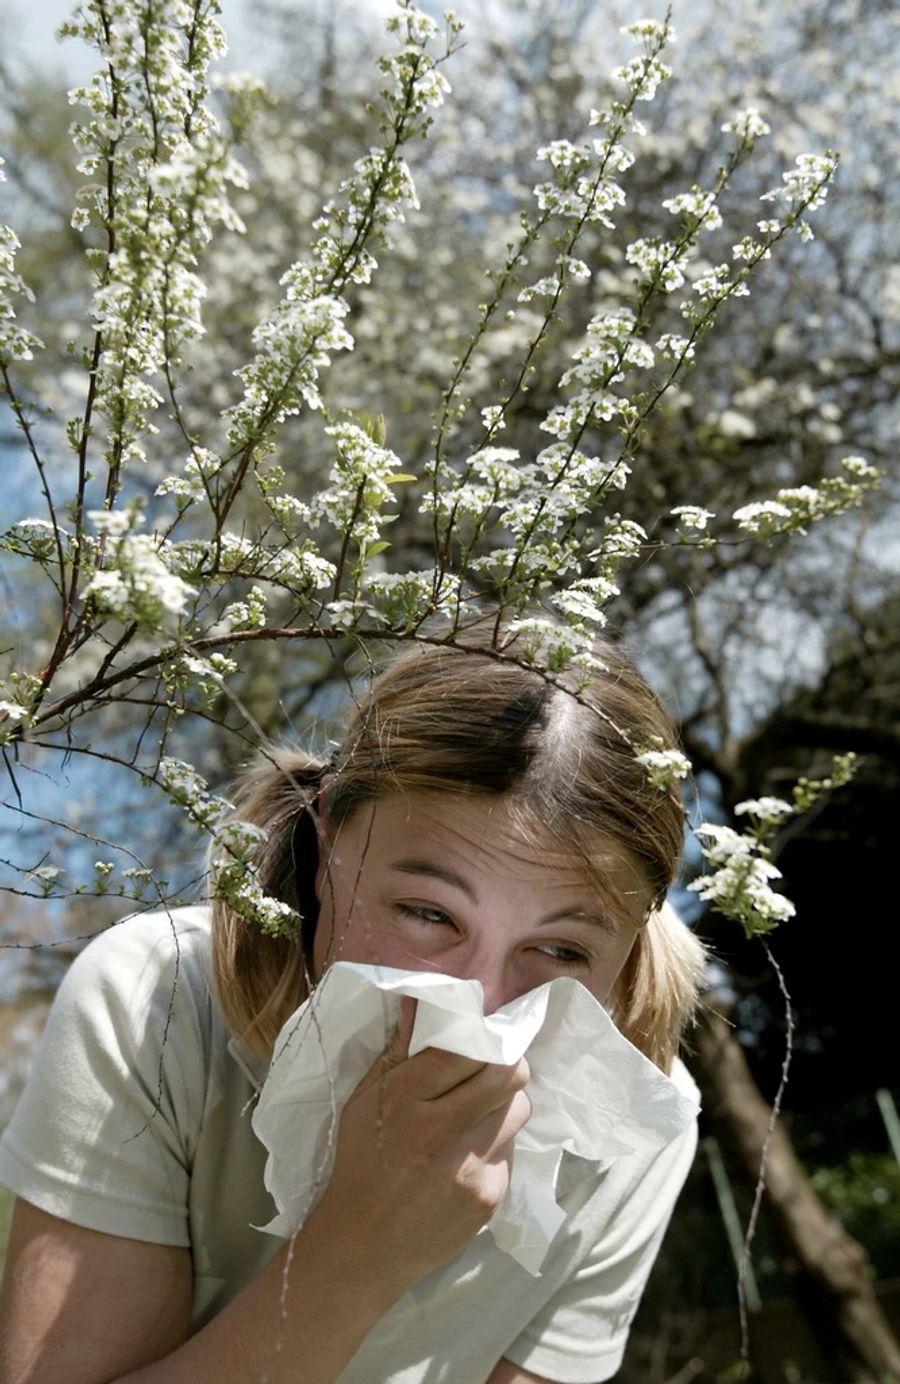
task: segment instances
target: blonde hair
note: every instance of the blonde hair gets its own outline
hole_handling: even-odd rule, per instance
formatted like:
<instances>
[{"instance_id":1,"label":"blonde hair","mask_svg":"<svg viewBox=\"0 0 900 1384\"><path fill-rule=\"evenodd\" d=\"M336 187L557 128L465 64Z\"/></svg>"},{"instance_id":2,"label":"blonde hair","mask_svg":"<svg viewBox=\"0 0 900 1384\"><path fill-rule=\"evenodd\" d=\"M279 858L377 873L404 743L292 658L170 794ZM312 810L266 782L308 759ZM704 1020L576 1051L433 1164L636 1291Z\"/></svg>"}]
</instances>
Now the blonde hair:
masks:
<instances>
[{"instance_id":1,"label":"blonde hair","mask_svg":"<svg viewBox=\"0 0 900 1384\"><path fill-rule=\"evenodd\" d=\"M329 765L328 816L336 826L362 807L398 792L504 796L523 834L577 862L608 903L619 904L603 873L610 843L637 866L637 875L653 896L651 912L608 999L609 1012L623 1034L663 1070L669 1071L704 975L704 953L699 942L663 900L677 870L683 838L683 811L675 796L652 786L636 757L636 746L675 747L675 733L666 712L643 678L616 647L604 642L596 651L603 666L584 687L565 674L550 679L509 655L479 646L415 645L396 657L353 704L339 748ZM255 858L262 889L294 907L304 919L301 936L271 936L218 900L213 907L213 964L216 993L230 1029L266 1058L283 1023L309 992L308 965L317 908L310 889L318 857L311 812L326 766L300 751L272 750L243 776L235 797L236 816L265 828L268 837Z\"/></svg>"}]
</instances>

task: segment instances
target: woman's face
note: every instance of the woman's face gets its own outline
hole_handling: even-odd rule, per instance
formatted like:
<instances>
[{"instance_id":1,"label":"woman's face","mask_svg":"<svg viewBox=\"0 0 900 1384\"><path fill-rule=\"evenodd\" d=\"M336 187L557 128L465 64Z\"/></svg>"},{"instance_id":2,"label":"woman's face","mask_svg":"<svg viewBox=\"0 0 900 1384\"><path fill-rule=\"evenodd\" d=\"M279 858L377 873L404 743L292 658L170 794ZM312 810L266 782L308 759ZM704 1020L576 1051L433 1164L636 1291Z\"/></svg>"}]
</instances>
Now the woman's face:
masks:
<instances>
[{"instance_id":1,"label":"woman's face","mask_svg":"<svg viewBox=\"0 0 900 1384\"><path fill-rule=\"evenodd\" d=\"M321 906L313 957L317 978L337 959L479 979L484 989L486 1013L562 974L575 977L603 1004L628 956L650 904L650 890L637 865L620 849L610 844L607 875L611 895L624 901L613 919L583 875L563 861L539 854L518 832L502 797L459 798L414 792L362 807L337 828L323 827L316 887Z\"/></svg>"}]
</instances>

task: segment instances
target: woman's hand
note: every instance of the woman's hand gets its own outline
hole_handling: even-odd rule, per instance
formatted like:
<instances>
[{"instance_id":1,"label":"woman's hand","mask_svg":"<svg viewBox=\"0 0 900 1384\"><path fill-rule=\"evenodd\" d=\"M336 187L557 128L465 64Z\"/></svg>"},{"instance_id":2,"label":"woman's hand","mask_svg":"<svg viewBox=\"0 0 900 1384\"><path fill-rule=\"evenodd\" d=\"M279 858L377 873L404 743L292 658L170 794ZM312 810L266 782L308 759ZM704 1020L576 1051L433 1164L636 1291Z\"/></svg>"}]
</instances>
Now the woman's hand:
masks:
<instances>
[{"instance_id":1,"label":"woman's hand","mask_svg":"<svg viewBox=\"0 0 900 1384\"><path fill-rule=\"evenodd\" d=\"M326 1219L335 1236L366 1257L372 1256L398 1295L458 1254L501 1204L509 1184L514 1139L531 1114L531 1103L524 1090L530 1071L524 1058L512 1067L486 1064L432 1048L411 1057L407 1053L416 1004L404 999L401 1020L389 1046L358 1085L341 1114L333 1175L314 1216Z\"/></svg>"}]
</instances>

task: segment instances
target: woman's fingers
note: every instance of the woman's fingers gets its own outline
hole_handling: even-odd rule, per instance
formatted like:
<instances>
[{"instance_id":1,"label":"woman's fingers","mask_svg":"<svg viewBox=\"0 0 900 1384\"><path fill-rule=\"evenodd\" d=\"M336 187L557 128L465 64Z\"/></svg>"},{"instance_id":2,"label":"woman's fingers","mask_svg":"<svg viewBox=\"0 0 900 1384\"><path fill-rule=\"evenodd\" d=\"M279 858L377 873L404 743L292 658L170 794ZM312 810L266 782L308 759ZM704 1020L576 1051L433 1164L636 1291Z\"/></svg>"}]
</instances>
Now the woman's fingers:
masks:
<instances>
[{"instance_id":1,"label":"woman's fingers","mask_svg":"<svg viewBox=\"0 0 900 1384\"><path fill-rule=\"evenodd\" d=\"M400 1011L397 1023L382 1057L386 1067L391 1068L408 1059L409 1046L415 1021L417 1002L413 997L401 996Z\"/></svg>"},{"instance_id":2,"label":"woman's fingers","mask_svg":"<svg viewBox=\"0 0 900 1384\"><path fill-rule=\"evenodd\" d=\"M377 1057L368 1071L354 1089L353 1097L359 1096L374 1083L384 1078L388 1073L408 1060L408 1051L415 1020L417 1000L403 995L397 1023L383 1052Z\"/></svg>"},{"instance_id":3,"label":"woman's fingers","mask_svg":"<svg viewBox=\"0 0 900 1384\"><path fill-rule=\"evenodd\" d=\"M410 1058L408 1051L414 1025L417 1001L404 995L401 999L400 1016L386 1048L359 1083L354 1094L359 1095L377 1080L394 1071L406 1095L417 1101L436 1101L455 1091L460 1107L470 1111L476 1120L498 1108L525 1086L530 1078L530 1071L524 1058L509 1066L481 1061L436 1048L427 1048Z\"/></svg>"},{"instance_id":4,"label":"woman's fingers","mask_svg":"<svg viewBox=\"0 0 900 1384\"><path fill-rule=\"evenodd\" d=\"M412 1099L420 1101L431 1101L440 1099L486 1069L487 1065L483 1062L440 1049L427 1048L408 1059L403 1069L402 1076L404 1089Z\"/></svg>"},{"instance_id":5,"label":"woman's fingers","mask_svg":"<svg viewBox=\"0 0 900 1384\"><path fill-rule=\"evenodd\" d=\"M470 1147L479 1157L489 1162L505 1158L511 1154L513 1142L532 1115L533 1105L525 1090L520 1090L504 1105L488 1114L470 1133Z\"/></svg>"},{"instance_id":6,"label":"woman's fingers","mask_svg":"<svg viewBox=\"0 0 900 1384\"><path fill-rule=\"evenodd\" d=\"M448 1109L458 1110L458 1118L467 1125L505 1104L518 1091L523 1090L530 1078L530 1070L524 1058L509 1066L482 1062L438 1049L428 1048L409 1059L397 1070L396 1079L401 1082L404 1093L414 1100L424 1102L449 1101Z\"/></svg>"}]
</instances>

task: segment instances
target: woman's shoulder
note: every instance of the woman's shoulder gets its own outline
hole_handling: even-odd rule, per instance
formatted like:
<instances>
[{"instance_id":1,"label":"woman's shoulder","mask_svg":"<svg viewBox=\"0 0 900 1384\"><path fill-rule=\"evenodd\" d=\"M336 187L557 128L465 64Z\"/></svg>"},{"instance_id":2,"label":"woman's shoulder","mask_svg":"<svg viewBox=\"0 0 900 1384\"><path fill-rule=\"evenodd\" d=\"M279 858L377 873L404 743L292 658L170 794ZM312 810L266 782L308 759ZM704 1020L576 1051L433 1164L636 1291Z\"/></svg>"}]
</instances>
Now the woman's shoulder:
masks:
<instances>
[{"instance_id":1,"label":"woman's shoulder","mask_svg":"<svg viewBox=\"0 0 900 1384\"><path fill-rule=\"evenodd\" d=\"M150 1015L174 1029L167 1019L192 1020L191 1028L207 1028L204 1016L210 1004L210 909L197 905L131 915L95 936L74 960L61 985L53 1011L76 1014L94 1026L111 1023L143 1034Z\"/></svg>"},{"instance_id":2,"label":"woman's shoulder","mask_svg":"<svg viewBox=\"0 0 900 1384\"><path fill-rule=\"evenodd\" d=\"M130 916L93 938L71 965L54 1000L28 1082L0 1148L0 1177L20 1196L56 1216L106 1233L173 1244L189 1244L186 1227L189 1179L206 1108L217 1042L208 978L209 926L205 908L186 908Z\"/></svg>"},{"instance_id":3,"label":"woman's shoulder","mask_svg":"<svg viewBox=\"0 0 900 1384\"><path fill-rule=\"evenodd\" d=\"M210 952L210 909L204 905L190 905L129 915L93 936L73 962L70 972L77 972L85 981L89 977L102 981L151 979L155 974L182 970L188 983L208 968Z\"/></svg>"}]
</instances>

